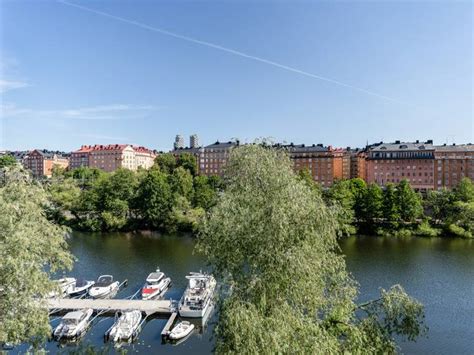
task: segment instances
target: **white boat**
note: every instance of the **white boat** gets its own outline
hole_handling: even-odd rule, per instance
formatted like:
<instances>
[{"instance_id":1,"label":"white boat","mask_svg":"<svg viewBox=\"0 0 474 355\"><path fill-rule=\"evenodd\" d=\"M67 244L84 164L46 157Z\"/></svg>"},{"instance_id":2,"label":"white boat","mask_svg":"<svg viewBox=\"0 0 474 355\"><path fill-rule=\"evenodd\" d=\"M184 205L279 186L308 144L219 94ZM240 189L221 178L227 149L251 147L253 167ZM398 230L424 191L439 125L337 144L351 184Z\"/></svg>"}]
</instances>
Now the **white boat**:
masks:
<instances>
[{"instance_id":1,"label":"white boat","mask_svg":"<svg viewBox=\"0 0 474 355\"><path fill-rule=\"evenodd\" d=\"M130 311L125 311L118 317L117 317L115 322L106 335L110 339L111 339L115 342L132 340L138 333L140 325L142 318L142 313L137 310L132 310Z\"/></svg>"},{"instance_id":2,"label":"white boat","mask_svg":"<svg viewBox=\"0 0 474 355\"><path fill-rule=\"evenodd\" d=\"M211 275L200 273L189 273L191 274L185 277L190 281L179 303L179 313L181 317L198 318L202 318L206 313L209 307L211 307L214 293L216 286L216 279Z\"/></svg>"},{"instance_id":3,"label":"white boat","mask_svg":"<svg viewBox=\"0 0 474 355\"><path fill-rule=\"evenodd\" d=\"M86 293L95 283L94 281L80 280L76 280L76 282L67 290L67 294L72 297L82 295Z\"/></svg>"},{"instance_id":4,"label":"white boat","mask_svg":"<svg viewBox=\"0 0 474 355\"><path fill-rule=\"evenodd\" d=\"M171 330L171 331L168 336L171 340L177 340L182 339L188 336L192 332L194 328L194 324L191 323L187 321L183 321L179 323Z\"/></svg>"},{"instance_id":5,"label":"white boat","mask_svg":"<svg viewBox=\"0 0 474 355\"><path fill-rule=\"evenodd\" d=\"M62 297L66 295L76 282L76 279L72 277L65 277L67 278L62 278L57 280L53 280L53 281L57 286L59 288L59 292L58 290L50 292L48 296L52 298L53 297Z\"/></svg>"},{"instance_id":6,"label":"white boat","mask_svg":"<svg viewBox=\"0 0 474 355\"><path fill-rule=\"evenodd\" d=\"M169 277L165 277L165 274L158 269L154 272L153 272L148 275L146 282L142 290L142 299L147 300L152 299L161 295L167 290L171 283L171 279Z\"/></svg>"},{"instance_id":7,"label":"white boat","mask_svg":"<svg viewBox=\"0 0 474 355\"><path fill-rule=\"evenodd\" d=\"M67 313L62 319L60 324L56 327L53 334L55 339L59 340L64 338L65 339L74 339L79 337L84 334L88 327L90 323L90 319L92 315L93 311L92 309L85 309L83 310L75 311Z\"/></svg>"},{"instance_id":8,"label":"white boat","mask_svg":"<svg viewBox=\"0 0 474 355\"><path fill-rule=\"evenodd\" d=\"M113 280L113 276L109 275L103 275L98 278L96 283L89 290L89 295L94 298L106 298L112 294L113 292L117 291L119 286L119 282Z\"/></svg>"}]
</instances>

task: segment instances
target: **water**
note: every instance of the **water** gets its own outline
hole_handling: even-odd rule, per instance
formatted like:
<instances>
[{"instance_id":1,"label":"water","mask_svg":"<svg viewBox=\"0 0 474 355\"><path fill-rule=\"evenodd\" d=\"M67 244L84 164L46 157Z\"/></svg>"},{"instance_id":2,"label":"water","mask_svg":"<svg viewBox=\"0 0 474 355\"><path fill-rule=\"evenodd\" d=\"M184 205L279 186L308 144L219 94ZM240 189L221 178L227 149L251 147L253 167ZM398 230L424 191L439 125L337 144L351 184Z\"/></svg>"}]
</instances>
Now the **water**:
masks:
<instances>
[{"instance_id":1,"label":"water","mask_svg":"<svg viewBox=\"0 0 474 355\"><path fill-rule=\"evenodd\" d=\"M360 302L377 297L380 286L386 288L397 283L403 285L408 292L423 302L426 308L426 321L430 329L427 338L420 339L415 343L400 343L403 352L409 354L421 353L440 354L472 354L474 347L474 241L455 239L397 239L389 238L353 237L341 242L342 251L347 257L348 268L361 285ZM205 268L205 262L201 256L193 254L194 240L186 236L159 236L153 233L145 234L124 233L106 234L88 234L75 232L70 241L71 250L78 259L71 275L95 280L101 274L113 274L117 280L129 279L129 285L116 296L122 298L131 295L142 286L146 276L158 266L173 279L173 285L165 297L179 299L186 286L185 274ZM154 319L146 323L136 343L125 347L130 352L174 354L188 353L207 354L213 350L213 318L201 332L193 335L180 345L162 344L160 333L167 319ZM98 349L104 346L103 334L113 323L112 318L101 318L82 339L82 346L91 344ZM56 342L46 343L46 349L54 352L78 349L74 347L59 348ZM24 351L26 347L17 347L14 352ZM52 326L56 325L59 320L54 320Z\"/></svg>"}]
</instances>

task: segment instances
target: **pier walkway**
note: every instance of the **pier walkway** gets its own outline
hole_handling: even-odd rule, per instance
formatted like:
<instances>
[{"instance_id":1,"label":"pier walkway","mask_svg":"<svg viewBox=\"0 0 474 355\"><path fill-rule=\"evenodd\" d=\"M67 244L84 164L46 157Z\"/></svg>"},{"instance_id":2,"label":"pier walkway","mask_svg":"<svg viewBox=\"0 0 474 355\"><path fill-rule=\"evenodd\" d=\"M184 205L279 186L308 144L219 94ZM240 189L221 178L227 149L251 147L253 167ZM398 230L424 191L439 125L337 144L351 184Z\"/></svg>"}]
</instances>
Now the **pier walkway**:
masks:
<instances>
[{"instance_id":1,"label":"pier walkway","mask_svg":"<svg viewBox=\"0 0 474 355\"><path fill-rule=\"evenodd\" d=\"M48 300L48 306L51 313L56 313L73 310L87 309L90 308L96 312L100 312L101 314L114 313L118 311L133 310L138 310L147 315L161 315L168 316L175 312L173 301L169 300L141 300L119 299L80 299L58 298Z\"/></svg>"}]
</instances>

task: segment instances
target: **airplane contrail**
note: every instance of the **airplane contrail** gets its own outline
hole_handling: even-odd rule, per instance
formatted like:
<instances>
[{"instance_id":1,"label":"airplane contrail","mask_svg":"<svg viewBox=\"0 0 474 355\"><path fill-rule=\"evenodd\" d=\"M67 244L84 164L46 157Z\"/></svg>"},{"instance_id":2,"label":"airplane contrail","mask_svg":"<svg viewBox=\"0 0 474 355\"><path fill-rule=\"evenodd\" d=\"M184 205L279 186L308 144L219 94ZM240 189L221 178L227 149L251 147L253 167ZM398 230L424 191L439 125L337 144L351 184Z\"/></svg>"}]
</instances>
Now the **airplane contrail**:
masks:
<instances>
[{"instance_id":1,"label":"airplane contrail","mask_svg":"<svg viewBox=\"0 0 474 355\"><path fill-rule=\"evenodd\" d=\"M196 44L212 48L238 56L256 61L305 76L328 82L340 86L352 89L375 97L405 105L406 103L400 100L387 96L356 86L333 79L315 74L276 62L263 58L245 53L234 49L180 34L132 20L121 17L80 5L63 0L56 0L57 2L99 15L113 19L145 29Z\"/></svg>"}]
</instances>

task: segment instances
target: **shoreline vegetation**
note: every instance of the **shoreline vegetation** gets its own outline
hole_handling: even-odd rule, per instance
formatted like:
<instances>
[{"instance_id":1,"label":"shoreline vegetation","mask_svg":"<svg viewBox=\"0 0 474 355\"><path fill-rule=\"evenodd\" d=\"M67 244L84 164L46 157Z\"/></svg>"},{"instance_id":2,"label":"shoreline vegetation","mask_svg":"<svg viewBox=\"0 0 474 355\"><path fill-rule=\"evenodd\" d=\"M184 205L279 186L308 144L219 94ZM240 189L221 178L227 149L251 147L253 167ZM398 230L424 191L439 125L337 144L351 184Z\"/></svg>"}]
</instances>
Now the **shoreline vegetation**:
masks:
<instances>
[{"instance_id":1,"label":"shoreline vegetation","mask_svg":"<svg viewBox=\"0 0 474 355\"><path fill-rule=\"evenodd\" d=\"M207 177L198 175L195 157L189 154L183 154L177 158L168 153L158 156L152 169L133 172L122 168L110 174L97 169L81 168L70 171L55 169L52 179L45 181L51 202L48 215L58 223L83 231L115 231L154 230L169 233L186 232L197 233L200 223L208 211L215 205L218 195L225 190L225 181L218 176ZM336 181L329 189L323 189L312 178L308 169L297 174L329 207L337 211L338 237L353 235L406 236L434 237L439 236L469 238L474 237L474 183L468 178L464 178L454 190L430 191L423 195L413 190L405 179L397 184L389 184L384 188L374 184L367 184L360 178Z\"/></svg>"},{"instance_id":2,"label":"shoreline vegetation","mask_svg":"<svg viewBox=\"0 0 474 355\"><path fill-rule=\"evenodd\" d=\"M51 179L43 180L43 184L48 193L50 203L47 209L47 216L55 222L75 230L96 232L149 230L167 233L190 233L196 235L204 217L216 203L218 197L226 188L226 181L218 176L207 177L197 174L197 163L195 157L186 153L176 158L170 152L157 157L154 166L148 170L140 169L135 172L122 168L110 174L98 169L82 167L71 171L55 168ZM298 175L328 206L336 211L339 226L337 230L338 238L353 235L388 236L451 237L474 238L474 183L468 178L464 178L454 190L431 191L422 194L413 190L405 179L397 184L389 184L383 188L374 184L368 184L360 178L336 181L330 188L324 189L313 180L308 170L301 170ZM15 164L14 160L4 156L5 162L0 162L1 166Z\"/></svg>"}]
</instances>

